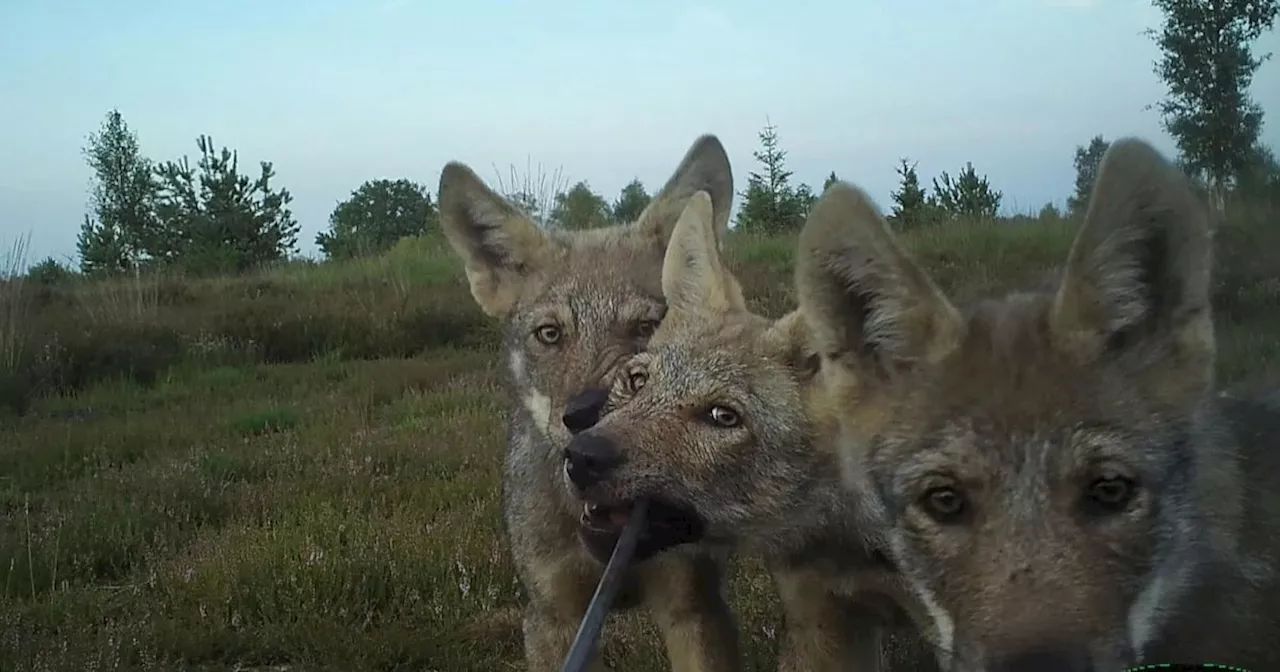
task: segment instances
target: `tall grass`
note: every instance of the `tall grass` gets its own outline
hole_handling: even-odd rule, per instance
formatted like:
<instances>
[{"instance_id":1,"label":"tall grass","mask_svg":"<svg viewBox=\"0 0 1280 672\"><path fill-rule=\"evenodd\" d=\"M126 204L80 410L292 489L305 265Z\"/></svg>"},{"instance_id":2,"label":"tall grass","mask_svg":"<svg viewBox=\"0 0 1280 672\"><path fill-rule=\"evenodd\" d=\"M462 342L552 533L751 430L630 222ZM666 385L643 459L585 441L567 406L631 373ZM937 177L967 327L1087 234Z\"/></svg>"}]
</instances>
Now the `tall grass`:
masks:
<instances>
[{"instance_id":1,"label":"tall grass","mask_svg":"<svg viewBox=\"0 0 1280 672\"><path fill-rule=\"evenodd\" d=\"M22 359L23 349L26 340L22 332L26 325L30 301L26 291L25 282L26 257L29 247L30 233L17 238L0 262L0 373L11 374L16 372Z\"/></svg>"},{"instance_id":2,"label":"tall grass","mask_svg":"<svg viewBox=\"0 0 1280 672\"><path fill-rule=\"evenodd\" d=\"M77 291L77 302L85 318L96 324L105 324L125 322L141 323L155 320L158 316L162 288L166 280L166 270L145 270L136 269L127 276L82 284Z\"/></svg>"},{"instance_id":3,"label":"tall grass","mask_svg":"<svg viewBox=\"0 0 1280 672\"><path fill-rule=\"evenodd\" d=\"M547 225L556 204L557 197L568 189L568 181L559 167L549 173L540 162L534 169L531 159L527 158L525 170L521 173L513 163L509 165L508 174L505 178L495 165L494 169L500 193L541 225Z\"/></svg>"},{"instance_id":4,"label":"tall grass","mask_svg":"<svg viewBox=\"0 0 1280 672\"><path fill-rule=\"evenodd\" d=\"M143 276L42 286L16 277L27 247L23 239L0 267L0 329L25 380L54 381L20 403L30 411L0 428L0 670L352 670L504 670L520 668L520 591L499 524L503 399L495 322L476 308L456 257L438 234L403 240L385 255L325 264L293 262L240 277ZM1280 238L1273 210L1237 215L1215 232L1220 380L1229 385L1280 367L1280 258L1273 253ZM997 222L957 222L902 233L902 241L948 292L957 297L1026 284L1064 262L1076 224L1056 216ZM775 316L794 307L794 234L764 236L735 232L727 240L727 258L754 310ZM758 565L746 560L734 567L730 587L752 670L774 669L780 609L771 583ZM641 615L617 618L600 647L618 670L657 672L667 665L655 627ZM8 402L0 374L0 409Z\"/></svg>"}]
</instances>

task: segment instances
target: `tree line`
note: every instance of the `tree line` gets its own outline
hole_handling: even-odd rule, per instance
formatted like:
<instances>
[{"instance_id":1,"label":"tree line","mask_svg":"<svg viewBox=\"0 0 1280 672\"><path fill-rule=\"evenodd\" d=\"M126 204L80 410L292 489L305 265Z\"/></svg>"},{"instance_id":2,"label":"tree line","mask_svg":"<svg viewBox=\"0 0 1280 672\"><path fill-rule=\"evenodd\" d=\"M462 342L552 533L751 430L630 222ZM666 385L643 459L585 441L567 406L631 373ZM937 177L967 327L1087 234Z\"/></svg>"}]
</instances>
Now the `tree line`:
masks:
<instances>
[{"instance_id":1,"label":"tree line","mask_svg":"<svg viewBox=\"0 0 1280 672\"><path fill-rule=\"evenodd\" d=\"M254 172L242 172L236 151L216 145L210 136L197 137L195 164L187 157L156 163L141 152L137 136L115 108L89 137L83 152L94 175L78 243L81 271L96 274L120 273L153 266L174 266L193 273L237 273L295 255L299 226L290 209L291 193L276 184L271 162L262 161ZM1167 97L1156 105L1164 128L1176 142L1181 167L1202 186L1210 202L1220 209L1232 197L1280 203L1280 165L1273 150L1259 143L1264 111L1247 95L1253 76L1270 54L1253 55L1250 44L1274 25L1280 0L1152 0L1165 16L1162 26L1149 32L1161 51L1153 69L1167 87ZM403 237L434 231L437 213L429 188L407 179L365 181L335 207L315 242L326 258L339 259L382 252ZM997 217L1003 195L969 162L953 176L945 171L923 184L915 163L904 157L896 168L899 184L892 194L890 221L903 230L961 219ZM513 167L511 184L500 188L509 199L545 227L585 229L634 220L651 199L640 179L633 179L610 201L582 181L563 186L558 178L517 181ZM754 156L759 168L748 174L735 229L775 234L798 229L821 191L793 180L775 126L766 120ZM1063 216L1080 216L1109 141L1097 135L1077 148L1073 157L1076 179ZM50 258L32 270L53 273L58 264ZM838 178L833 170L824 181L823 190ZM1055 206L1047 205L1041 214L1058 214Z\"/></svg>"}]
</instances>

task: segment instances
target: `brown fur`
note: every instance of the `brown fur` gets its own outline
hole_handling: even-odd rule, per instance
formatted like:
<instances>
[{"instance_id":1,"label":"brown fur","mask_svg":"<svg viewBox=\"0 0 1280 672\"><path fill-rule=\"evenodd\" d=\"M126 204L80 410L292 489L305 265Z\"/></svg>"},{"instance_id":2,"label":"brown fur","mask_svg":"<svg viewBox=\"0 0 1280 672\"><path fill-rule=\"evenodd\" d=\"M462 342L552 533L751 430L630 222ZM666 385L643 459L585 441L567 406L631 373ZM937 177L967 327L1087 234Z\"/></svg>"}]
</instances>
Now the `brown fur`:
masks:
<instances>
[{"instance_id":1,"label":"brown fur","mask_svg":"<svg viewBox=\"0 0 1280 672\"><path fill-rule=\"evenodd\" d=\"M599 551L609 540L597 540L595 555L584 545L580 520L584 504L563 482L563 453L570 433L561 419L568 404L585 391L609 385L619 364L644 348L665 311L660 281L662 259L673 227L688 198L698 190L711 194L716 236L725 232L733 194L731 170L723 148L715 136L703 136L694 143L672 176L635 223L579 232L545 231L482 182L469 168L450 162L442 172L439 195L442 229L463 261L474 298L487 313L503 322L506 381L511 400L503 484L503 515L517 571L528 599L524 622L526 658L531 672L558 670L602 572ZM736 630L723 593L725 553L691 545L632 566L622 607L645 604L662 632L673 669L678 672L729 671L741 666ZM598 653L592 669L605 669Z\"/></svg>"},{"instance_id":2,"label":"brown fur","mask_svg":"<svg viewBox=\"0 0 1280 672\"><path fill-rule=\"evenodd\" d=\"M705 540L765 555L787 612L780 669L790 672L809 670L875 671L881 655L880 632L886 624L908 622L902 612L902 592L893 571L861 532L857 513L846 504L833 454L815 449L816 427L810 422L805 397L817 363L796 312L775 322L749 312L737 281L725 268L715 246L709 198L701 194L692 198L674 233L663 268L663 289L670 310L645 351L632 359L620 373L603 418L593 428L576 436L571 449L619 460L598 482L584 484L583 497L612 506L645 497L683 510L705 530ZM906 634L895 641L894 654L907 670L929 669L930 657Z\"/></svg>"},{"instance_id":3,"label":"brown fur","mask_svg":"<svg viewBox=\"0 0 1280 672\"><path fill-rule=\"evenodd\" d=\"M864 193L843 183L826 190L802 233L797 276L801 310L822 354L823 416L834 423L849 498L886 540L890 557L926 610L919 624L937 646L947 669L956 672L1086 671L1117 672L1136 663L1212 662L1272 670L1280 660L1280 596L1275 577L1280 501L1266 482L1280 473L1275 442L1280 416L1262 404L1218 398L1213 389L1214 338L1209 297L1210 243L1207 216L1182 174L1141 140L1115 142L1103 160L1090 207L1056 290L987 299L958 311L900 246Z\"/></svg>"}]
</instances>

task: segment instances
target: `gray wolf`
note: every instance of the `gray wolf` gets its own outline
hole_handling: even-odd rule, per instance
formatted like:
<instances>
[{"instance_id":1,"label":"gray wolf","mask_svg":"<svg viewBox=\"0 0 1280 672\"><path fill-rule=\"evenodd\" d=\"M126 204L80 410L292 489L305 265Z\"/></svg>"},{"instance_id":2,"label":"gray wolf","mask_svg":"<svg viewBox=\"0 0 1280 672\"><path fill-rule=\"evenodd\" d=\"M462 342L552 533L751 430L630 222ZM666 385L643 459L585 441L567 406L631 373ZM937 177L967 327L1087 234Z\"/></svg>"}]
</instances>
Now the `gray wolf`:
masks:
<instances>
[{"instance_id":1,"label":"gray wolf","mask_svg":"<svg viewBox=\"0 0 1280 672\"><path fill-rule=\"evenodd\" d=\"M1182 174L1146 142L1131 138L1116 141L1104 157L1086 213L1056 287L1044 292L1014 292L956 307L900 245L867 195L847 183L827 189L802 232L796 272L799 304L818 352L826 413L837 419L842 472L850 497L888 541L888 556L925 609L919 625L938 649L944 669L955 672L1116 672L1137 664L1210 662L1263 670L1280 665L1280 594L1275 583L1280 514L1280 452L1275 445L1280 416L1261 401L1223 397L1212 392L1215 345L1210 298L1211 247L1208 214Z\"/></svg>"},{"instance_id":2,"label":"gray wolf","mask_svg":"<svg viewBox=\"0 0 1280 672\"><path fill-rule=\"evenodd\" d=\"M734 184L727 155L717 137L698 137L662 189L634 223L584 231L544 230L486 185L467 166L453 161L444 167L438 188L441 228L463 262L473 297L486 314L502 321L505 384L510 400L502 493L503 523L527 602L523 623L526 658L531 672L558 671L619 533L622 512L596 508L589 511L563 480L564 451L572 432L593 421L591 414L623 361L643 349L666 311L660 283L663 256L673 228L688 198L699 190L711 195L716 236L727 230ZM646 606L663 634L673 671L684 672L735 670L741 665L736 626L724 596L725 551L682 542L693 539L692 532L657 508L650 511L650 521L617 607ZM598 653L593 669L606 669ZM677 546L655 558L656 549Z\"/></svg>"},{"instance_id":3,"label":"gray wolf","mask_svg":"<svg viewBox=\"0 0 1280 672\"><path fill-rule=\"evenodd\" d=\"M903 596L891 567L861 533L857 512L848 505L834 454L814 446L820 431L808 418L806 393L819 359L808 346L803 322L797 312L774 321L748 311L738 281L724 268L710 222L715 209L707 194L696 194L690 201L668 245L661 280L669 311L645 349L621 368L594 426L575 435L568 447L570 478L583 499L616 510L643 497L683 516L705 544L738 548L763 555L781 594L786 619L780 665L783 670L876 670L880 664L882 626L910 622L896 602ZM917 648L906 669L926 669L931 659Z\"/></svg>"}]
</instances>

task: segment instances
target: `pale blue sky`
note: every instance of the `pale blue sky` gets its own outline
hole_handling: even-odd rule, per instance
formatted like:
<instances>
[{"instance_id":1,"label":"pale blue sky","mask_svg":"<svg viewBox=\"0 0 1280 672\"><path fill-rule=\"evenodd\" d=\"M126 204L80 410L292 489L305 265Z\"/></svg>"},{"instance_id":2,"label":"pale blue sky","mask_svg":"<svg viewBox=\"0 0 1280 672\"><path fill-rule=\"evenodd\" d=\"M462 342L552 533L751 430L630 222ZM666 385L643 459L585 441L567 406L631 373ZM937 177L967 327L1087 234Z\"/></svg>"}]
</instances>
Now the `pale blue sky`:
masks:
<instances>
[{"instance_id":1,"label":"pale blue sky","mask_svg":"<svg viewBox=\"0 0 1280 672\"><path fill-rule=\"evenodd\" d=\"M1072 182L1072 150L1094 134L1146 136L1171 152L1154 111L1143 110L1164 92L1151 70L1156 47L1140 32L1160 19L1149 2L1138 0L903 0L888 2L737 0L579 0L432 2L425 0L311 1L3 0L0 4L0 244L31 231L31 257L72 257L90 175L79 149L110 108L119 107L149 155L160 160L195 154L194 138L202 132L239 151L243 166L270 159L293 195L302 252L314 254L313 238L337 202L366 179L407 177L435 188L441 166L451 158L468 162L488 180L508 164L561 166L568 180L583 179L610 198L634 175L656 188L698 133L718 133L731 155L739 189L754 166L751 153L766 115L777 125L796 178L818 186L830 170L865 187L886 207L898 157L913 157L926 179L970 160L1005 193L1006 210L1026 211L1066 199ZM1259 72L1252 92L1268 113L1265 141L1280 146L1280 67L1272 60ZM1259 51L1280 51L1274 31L1257 44Z\"/></svg>"}]
</instances>

